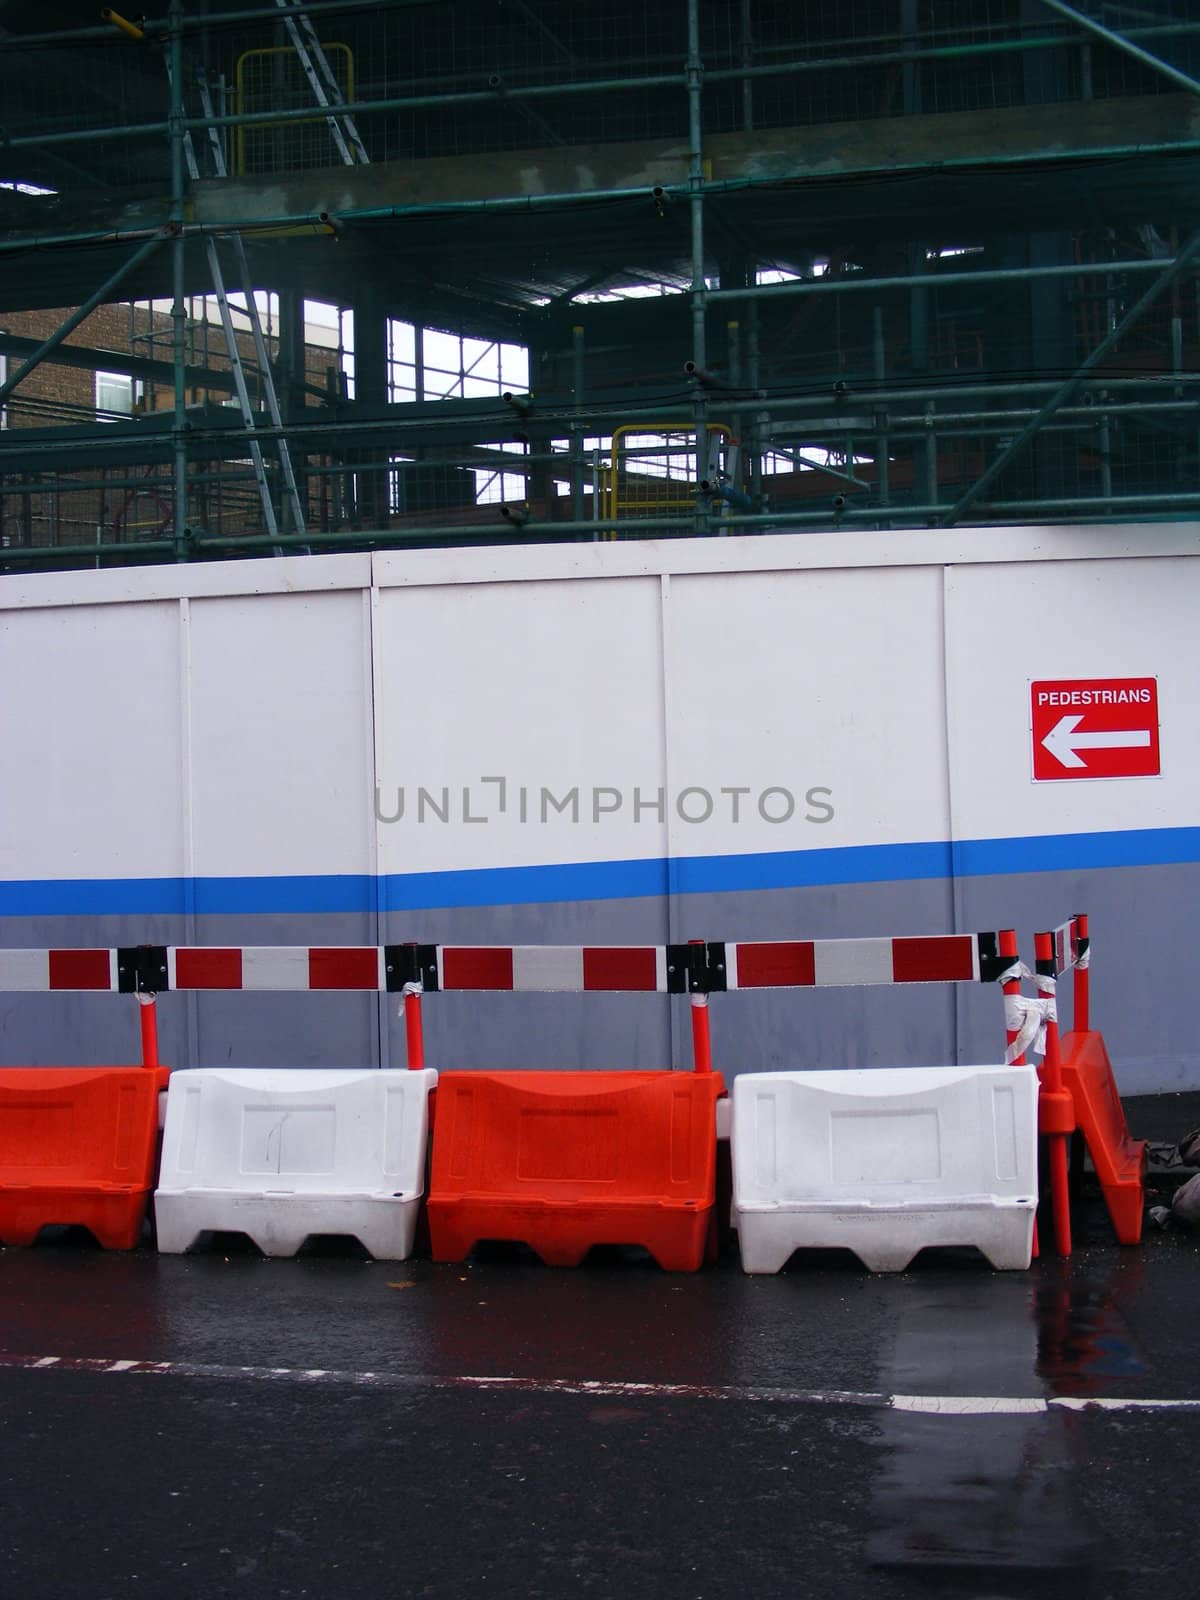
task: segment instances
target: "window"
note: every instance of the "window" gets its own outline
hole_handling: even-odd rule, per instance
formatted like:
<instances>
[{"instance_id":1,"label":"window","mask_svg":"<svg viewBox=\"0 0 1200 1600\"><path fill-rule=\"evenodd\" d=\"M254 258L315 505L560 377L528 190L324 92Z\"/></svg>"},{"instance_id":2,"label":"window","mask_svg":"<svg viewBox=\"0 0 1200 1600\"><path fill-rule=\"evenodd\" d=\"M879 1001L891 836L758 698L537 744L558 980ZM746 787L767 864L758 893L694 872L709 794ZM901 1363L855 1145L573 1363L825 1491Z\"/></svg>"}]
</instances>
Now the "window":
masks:
<instances>
[{"instance_id":1,"label":"window","mask_svg":"<svg viewBox=\"0 0 1200 1600\"><path fill-rule=\"evenodd\" d=\"M95 407L100 421L114 420L133 414L135 401L141 399L142 385L134 380L130 375L97 371L95 375Z\"/></svg>"},{"instance_id":2,"label":"window","mask_svg":"<svg viewBox=\"0 0 1200 1600\"><path fill-rule=\"evenodd\" d=\"M417 400L417 329L413 324L390 318L387 327L387 375L389 403L413 402Z\"/></svg>"},{"instance_id":3,"label":"window","mask_svg":"<svg viewBox=\"0 0 1200 1600\"><path fill-rule=\"evenodd\" d=\"M495 397L505 392L524 393L528 390L529 370L528 350L523 346L468 337L431 329L423 329L424 399Z\"/></svg>"},{"instance_id":4,"label":"window","mask_svg":"<svg viewBox=\"0 0 1200 1600\"><path fill-rule=\"evenodd\" d=\"M305 342L307 346L328 349L333 357L331 364L340 375L346 398L354 398L354 318L352 310L326 302L305 299L303 306Z\"/></svg>"},{"instance_id":5,"label":"window","mask_svg":"<svg viewBox=\"0 0 1200 1600\"><path fill-rule=\"evenodd\" d=\"M500 504L524 501L528 492L526 476L521 472L501 470L491 471L484 469L474 469L476 504ZM504 444L486 444L481 448L514 454L520 447Z\"/></svg>"}]
</instances>

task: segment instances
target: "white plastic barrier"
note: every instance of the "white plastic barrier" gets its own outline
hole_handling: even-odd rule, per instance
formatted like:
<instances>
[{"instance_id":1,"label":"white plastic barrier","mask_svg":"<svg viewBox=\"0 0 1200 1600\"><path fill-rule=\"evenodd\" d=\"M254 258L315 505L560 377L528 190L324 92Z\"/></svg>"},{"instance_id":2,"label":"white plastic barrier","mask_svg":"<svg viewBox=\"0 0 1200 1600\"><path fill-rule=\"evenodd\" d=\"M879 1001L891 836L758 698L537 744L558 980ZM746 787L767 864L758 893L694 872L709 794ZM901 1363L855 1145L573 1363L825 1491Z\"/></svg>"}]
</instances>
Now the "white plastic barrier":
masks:
<instances>
[{"instance_id":1,"label":"white plastic barrier","mask_svg":"<svg viewBox=\"0 0 1200 1600\"><path fill-rule=\"evenodd\" d=\"M924 1246L976 1246L996 1268L1025 1268L1030 1264L1037 1194L1037 1078L1032 1068L969 1066L741 1074L732 1085L733 1221L738 1231L743 1268L750 1273L778 1272L798 1247L847 1247L872 1271L901 1271Z\"/></svg>"},{"instance_id":2,"label":"white plastic barrier","mask_svg":"<svg viewBox=\"0 0 1200 1600\"><path fill-rule=\"evenodd\" d=\"M170 1078L159 1187L154 1199L159 1251L183 1253L206 1231L245 1232L267 1256L291 1255L313 1234L352 1235L377 1259L403 1259L411 1253L426 1169L429 1094L438 1081L435 1070L250 1070L193 1069L176 1072Z\"/></svg>"}]
</instances>

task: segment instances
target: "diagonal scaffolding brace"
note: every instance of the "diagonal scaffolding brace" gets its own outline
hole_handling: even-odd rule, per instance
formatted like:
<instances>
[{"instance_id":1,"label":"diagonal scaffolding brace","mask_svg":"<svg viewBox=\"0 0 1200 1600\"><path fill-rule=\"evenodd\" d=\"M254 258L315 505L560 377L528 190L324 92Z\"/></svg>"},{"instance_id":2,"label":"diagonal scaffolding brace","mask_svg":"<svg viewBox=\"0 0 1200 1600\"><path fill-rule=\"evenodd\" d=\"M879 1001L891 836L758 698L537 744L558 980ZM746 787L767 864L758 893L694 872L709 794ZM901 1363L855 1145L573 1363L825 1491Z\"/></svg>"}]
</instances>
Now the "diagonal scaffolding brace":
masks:
<instances>
[{"instance_id":1,"label":"diagonal scaffolding brace","mask_svg":"<svg viewBox=\"0 0 1200 1600\"><path fill-rule=\"evenodd\" d=\"M1133 41L1061 0L1043 0L1043 4L1142 64L1164 76L1194 94L1200 94L1200 81L1137 45Z\"/></svg>"},{"instance_id":2,"label":"diagonal scaffolding brace","mask_svg":"<svg viewBox=\"0 0 1200 1600\"><path fill-rule=\"evenodd\" d=\"M1089 354L1072 375L1056 389L1039 411L1013 439L951 509L938 519L937 526L948 527L959 521L994 481L1013 461L1056 411L1072 397L1090 370L1100 363L1138 321L1144 313L1200 255L1200 230L1197 230L1180 250L1176 257L1107 335Z\"/></svg>"},{"instance_id":3,"label":"diagonal scaffolding brace","mask_svg":"<svg viewBox=\"0 0 1200 1600\"><path fill-rule=\"evenodd\" d=\"M116 287L171 235L168 230L148 240L142 245L74 311L57 328L0 387L0 404L16 389L29 373L51 354L93 311L110 300Z\"/></svg>"}]
</instances>

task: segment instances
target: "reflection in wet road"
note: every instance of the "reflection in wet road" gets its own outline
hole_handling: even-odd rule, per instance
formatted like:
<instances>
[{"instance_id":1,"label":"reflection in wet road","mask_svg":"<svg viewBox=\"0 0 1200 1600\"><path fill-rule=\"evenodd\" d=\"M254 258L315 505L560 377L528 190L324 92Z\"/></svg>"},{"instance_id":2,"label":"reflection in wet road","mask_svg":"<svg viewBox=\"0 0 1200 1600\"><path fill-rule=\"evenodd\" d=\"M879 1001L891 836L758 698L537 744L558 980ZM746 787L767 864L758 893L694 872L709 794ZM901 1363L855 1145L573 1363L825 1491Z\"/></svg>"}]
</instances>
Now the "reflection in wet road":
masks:
<instances>
[{"instance_id":1,"label":"reflection in wet road","mask_svg":"<svg viewBox=\"0 0 1200 1600\"><path fill-rule=\"evenodd\" d=\"M1071 1468L1070 1419L1036 1414L981 1416L967 1429L959 1417L915 1415L890 1409L883 1417L880 1441L884 1453L873 1499L868 1555L878 1565L963 1571L976 1583L983 1573L1035 1575L1088 1567L1095 1542L1083 1519ZM897 1394L950 1394L984 1397L1036 1397L1039 1387L1039 1328L1033 1319L1041 1298L1025 1278L1008 1277L907 1296L899 1309L888 1390Z\"/></svg>"},{"instance_id":2,"label":"reflection in wet road","mask_svg":"<svg viewBox=\"0 0 1200 1600\"><path fill-rule=\"evenodd\" d=\"M1196 1245L1164 1236L1139 1252L1090 1246L1069 1263L1043 1262L1030 1275L997 1275L972 1258L926 1259L901 1277L875 1279L845 1259L820 1257L778 1278L748 1279L732 1263L688 1279L616 1253L575 1272L551 1272L511 1252L460 1266L370 1263L342 1254L269 1262L243 1252L179 1258L105 1255L70 1243L0 1254L0 1497L0 1596L42 1597L215 1596L597 1595L718 1596L737 1584L761 1595L1014 1597L1035 1592L1132 1598L1149 1583L1190 1583L1192 1513L1186 1492L1200 1439L1200 1411L1046 1411L1047 1401L1200 1400L1193 1336L1200 1300ZM151 1376L126 1362L167 1363ZM87 1538L61 1537L63 1516Z\"/></svg>"}]
</instances>

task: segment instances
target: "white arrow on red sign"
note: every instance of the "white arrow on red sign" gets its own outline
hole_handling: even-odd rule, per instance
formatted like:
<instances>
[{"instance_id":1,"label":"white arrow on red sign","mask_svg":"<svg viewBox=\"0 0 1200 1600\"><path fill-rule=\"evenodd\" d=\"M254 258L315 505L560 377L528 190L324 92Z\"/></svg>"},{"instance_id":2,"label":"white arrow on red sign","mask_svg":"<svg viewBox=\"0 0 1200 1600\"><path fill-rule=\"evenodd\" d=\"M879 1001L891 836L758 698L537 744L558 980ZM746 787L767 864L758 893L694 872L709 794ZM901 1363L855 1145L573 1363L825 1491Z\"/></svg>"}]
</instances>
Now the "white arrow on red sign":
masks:
<instances>
[{"instance_id":1,"label":"white arrow on red sign","mask_svg":"<svg viewBox=\"0 0 1200 1600\"><path fill-rule=\"evenodd\" d=\"M1161 774L1157 681L1154 677L1097 679L1041 680L1031 683L1030 728L1032 739L1032 775L1035 783L1157 776Z\"/></svg>"},{"instance_id":2,"label":"white arrow on red sign","mask_svg":"<svg viewBox=\"0 0 1200 1600\"><path fill-rule=\"evenodd\" d=\"M1083 720L1082 715L1066 715L1061 718L1042 739L1042 745L1063 767L1073 769L1086 768L1088 763L1077 753L1082 750L1106 750L1148 748L1152 742L1149 729L1138 729L1077 732Z\"/></svg>"}]
</instances>

